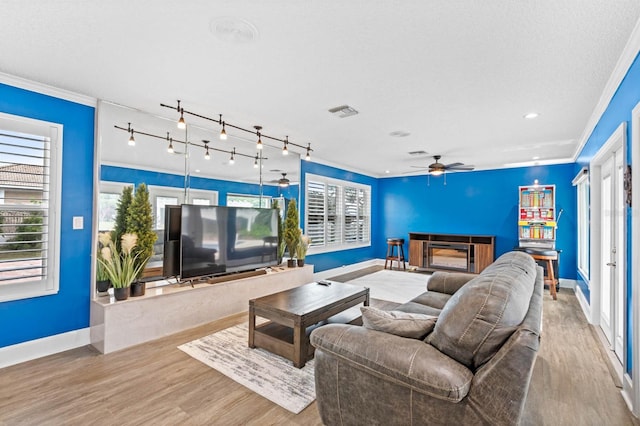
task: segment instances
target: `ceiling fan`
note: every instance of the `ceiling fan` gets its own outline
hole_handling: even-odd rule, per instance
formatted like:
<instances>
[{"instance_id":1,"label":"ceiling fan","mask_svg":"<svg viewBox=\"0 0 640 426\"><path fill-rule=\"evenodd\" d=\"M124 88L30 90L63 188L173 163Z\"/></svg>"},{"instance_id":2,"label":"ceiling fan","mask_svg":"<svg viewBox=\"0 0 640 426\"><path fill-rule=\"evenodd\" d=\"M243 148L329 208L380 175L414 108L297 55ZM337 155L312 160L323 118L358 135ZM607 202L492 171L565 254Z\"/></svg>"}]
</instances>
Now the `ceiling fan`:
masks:
<instances>
[{"instance_id":1,"label":"ceiling fan","mask_svg":"<svg viewBox=\"0 0 640 426\"><path fill-rule=\"evenodd\" d=\"M445 165L445 164L439 162L442 156L438 155L433 156L435 162L431 164L427 167L415 166L411 166L411 167L423 169L428 169L429 174L434 176L438 176L443 174L448 171L474 170L475 167L471 165L466 165L462 163L458 162Z\"/></svg>"},{"instance_id":2,"label":"ceiling fan","mask_svg":"<svg viewBox=\"0 0 640 426\"><path fill-rule=\"evenodd\" d=\"M286 177L287 173L283 173L285 172L281 173L282 177L279 179L274 179L269 182L272 183L276 183L281 187L288 187L290 184L290 180Z\"/></svg>"}]
</instances>

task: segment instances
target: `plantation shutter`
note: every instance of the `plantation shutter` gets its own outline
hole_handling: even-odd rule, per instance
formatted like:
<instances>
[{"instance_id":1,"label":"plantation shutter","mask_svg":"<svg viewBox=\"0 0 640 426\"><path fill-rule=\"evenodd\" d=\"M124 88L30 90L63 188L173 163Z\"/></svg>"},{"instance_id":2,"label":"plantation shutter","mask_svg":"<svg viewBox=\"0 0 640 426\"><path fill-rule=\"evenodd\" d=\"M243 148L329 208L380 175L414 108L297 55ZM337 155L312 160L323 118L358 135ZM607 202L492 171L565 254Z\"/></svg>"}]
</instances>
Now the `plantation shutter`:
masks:
<instances>
[{"instance_id":1,"label":"plantation shutter","mask_svg":"<svg viewBox=\"0 0 640 426\"><path fill-rule=\"evenodd\" d=\"M326 191L325 184L316 182L307 182L307 223L305 229L305 233L311 240L310 246L321 246L325 245L325 220L326 204L325 195Z\"/></svg>"},{"instance_id":2,"label":"plantation shutter","mask_svg":"<svg viewBox=\"0 0 640 426\"><path fill-rule=\"evenodd\" d=\"M1 131L0 136L0 284L29 282L46 279L48 270L49 230L49 195L50 161L50 138L8 131Z\"/></svg>"}]
</instances>

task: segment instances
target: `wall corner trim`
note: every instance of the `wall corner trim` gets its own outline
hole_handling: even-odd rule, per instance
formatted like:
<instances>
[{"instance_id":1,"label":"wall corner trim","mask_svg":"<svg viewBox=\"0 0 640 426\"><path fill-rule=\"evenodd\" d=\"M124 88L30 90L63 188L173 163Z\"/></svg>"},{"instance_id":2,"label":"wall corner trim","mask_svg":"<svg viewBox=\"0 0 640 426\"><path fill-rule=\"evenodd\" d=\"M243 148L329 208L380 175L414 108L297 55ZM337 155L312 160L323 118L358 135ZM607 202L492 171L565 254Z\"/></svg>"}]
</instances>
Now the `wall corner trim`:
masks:
<instances>
[{"instance_id":1,"label":"wall corner trim","mask_svg":"<svg viewBox=\"0 0 640 426\"><path fill-rule=\"evenodd\" d=\"M6 367L61 352L90 344L90 328L84 328L64 333L33 340L13 345L0 348L0 368Z\"/></svg>"}]
</instances>

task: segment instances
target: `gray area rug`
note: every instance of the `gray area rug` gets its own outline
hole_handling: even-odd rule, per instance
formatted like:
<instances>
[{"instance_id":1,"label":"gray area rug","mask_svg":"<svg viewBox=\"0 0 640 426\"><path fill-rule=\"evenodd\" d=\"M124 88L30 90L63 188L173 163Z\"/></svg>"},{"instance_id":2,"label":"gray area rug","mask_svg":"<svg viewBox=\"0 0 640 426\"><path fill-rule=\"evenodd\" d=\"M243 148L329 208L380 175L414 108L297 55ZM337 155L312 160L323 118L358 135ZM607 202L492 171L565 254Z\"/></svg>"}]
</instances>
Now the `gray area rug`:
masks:
<instances>
[{"instance_id":1,"label":"gray area rug","mask_svg":"<svg viewBox=\"0 0 640 426\"><path fill-rule=\"evenodd\" d=\"M347 283L368 287L370 291L370 297L376 299L400 303L405 303L426 291L427 282L432 275L412 272L383 270L350 281Z\"/></svg>"},{"instance_id":2,"label":"gray area rug","mask_svg":"<svg viewBox=\"0 0 640 426\"><path fill-rule=\"evenodd\" d=\"M315 400L314 361L308 361L303 369L294 368L292 362L272 353L258 348L252 349L248 347L248 324L240 324L182 345L178 348L189 355L262 396L290 411L297 414L305 408Z\"/></svg>"}]
</instances>

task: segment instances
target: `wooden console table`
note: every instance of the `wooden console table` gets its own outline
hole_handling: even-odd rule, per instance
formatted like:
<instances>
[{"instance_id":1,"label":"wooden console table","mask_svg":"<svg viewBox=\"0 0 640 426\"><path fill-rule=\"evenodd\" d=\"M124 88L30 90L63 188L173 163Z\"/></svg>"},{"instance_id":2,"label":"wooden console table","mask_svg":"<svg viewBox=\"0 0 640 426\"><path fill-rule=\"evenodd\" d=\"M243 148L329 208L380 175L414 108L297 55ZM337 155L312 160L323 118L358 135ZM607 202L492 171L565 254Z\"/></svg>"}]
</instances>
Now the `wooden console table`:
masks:
<instances>
[{"instance_id":1,"label":"wooden console table","mask_svg":"<svg viewBox=\"0 0 640 426\"><path fill-rule=\"evenodd\" d=\"M409 233L409 265L428 271L437 271L437 270L479 273L495 260L495 236L481 235L440 234L422 233Z\"/></svg>"}]
</instances>

